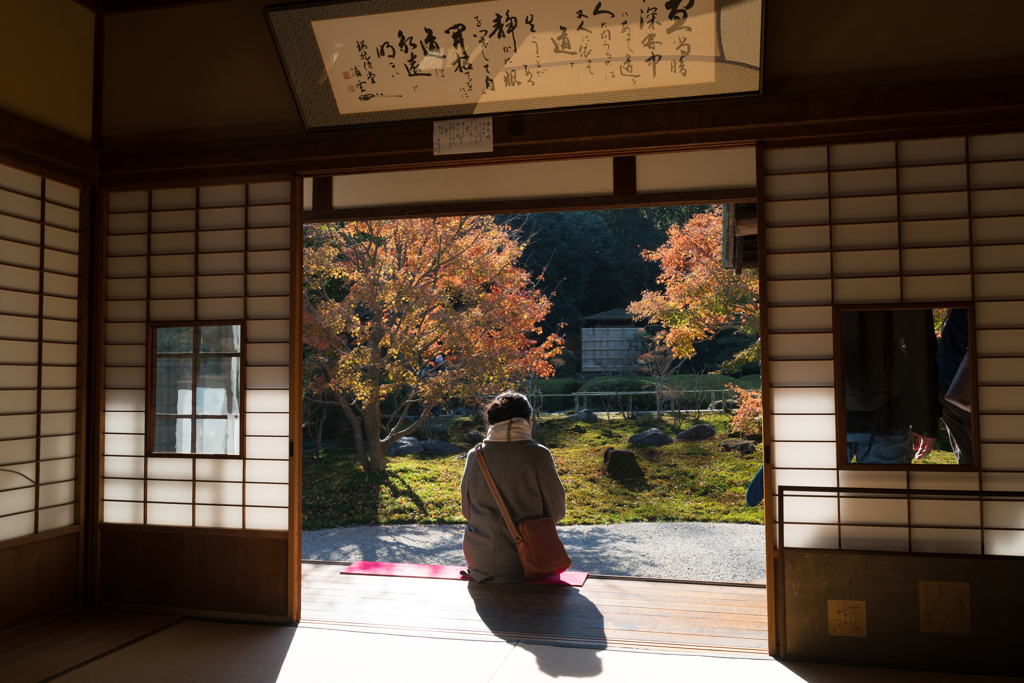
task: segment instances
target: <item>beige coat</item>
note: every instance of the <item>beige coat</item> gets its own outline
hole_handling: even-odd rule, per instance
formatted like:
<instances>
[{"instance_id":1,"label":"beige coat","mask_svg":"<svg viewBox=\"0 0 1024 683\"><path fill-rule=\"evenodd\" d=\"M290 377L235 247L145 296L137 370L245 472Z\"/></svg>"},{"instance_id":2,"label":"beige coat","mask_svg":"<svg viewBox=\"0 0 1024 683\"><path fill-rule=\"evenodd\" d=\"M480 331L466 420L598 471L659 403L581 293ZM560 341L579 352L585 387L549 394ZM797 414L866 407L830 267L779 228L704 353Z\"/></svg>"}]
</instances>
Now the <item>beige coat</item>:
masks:
<instances>
[{"instance_id":1,"label":"beige coat","mask_svg":"<svg viewBox=\"0 0 1024 683\"><path fill-rule=\"evenodd\" d=\"M483 457L515 523L527 517L550 516L557 522L565 516L565 492L549 449L532 441L485 441L482 445ZM467 520L463 542L464 553L473 578L478 582L515 583L524 580L523 569L511 535L479 466L475 448L470 451L461 485L462 511Z\"/></svg>"}]
</instances>

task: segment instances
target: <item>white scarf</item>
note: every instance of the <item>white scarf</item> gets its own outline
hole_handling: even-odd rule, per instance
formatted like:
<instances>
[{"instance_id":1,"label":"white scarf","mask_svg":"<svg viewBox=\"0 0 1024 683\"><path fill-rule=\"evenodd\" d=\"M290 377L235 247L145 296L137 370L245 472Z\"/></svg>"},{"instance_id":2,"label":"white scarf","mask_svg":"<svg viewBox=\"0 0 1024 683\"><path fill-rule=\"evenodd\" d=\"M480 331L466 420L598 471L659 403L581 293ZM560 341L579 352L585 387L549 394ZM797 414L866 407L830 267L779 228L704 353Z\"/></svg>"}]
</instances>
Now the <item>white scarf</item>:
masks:
<instances>
[{"instance_id":1,"label":"white scarf","mask_svg":"<svg viewBox=\"0 0 1024 683\"><path fill-rule=\"evenodd\" d=\"M512 419L489 426L485 441L492 442L523 441L532 441L532 435L531 422L523 418L512 418Z\"/></svg>"}]
</instances>

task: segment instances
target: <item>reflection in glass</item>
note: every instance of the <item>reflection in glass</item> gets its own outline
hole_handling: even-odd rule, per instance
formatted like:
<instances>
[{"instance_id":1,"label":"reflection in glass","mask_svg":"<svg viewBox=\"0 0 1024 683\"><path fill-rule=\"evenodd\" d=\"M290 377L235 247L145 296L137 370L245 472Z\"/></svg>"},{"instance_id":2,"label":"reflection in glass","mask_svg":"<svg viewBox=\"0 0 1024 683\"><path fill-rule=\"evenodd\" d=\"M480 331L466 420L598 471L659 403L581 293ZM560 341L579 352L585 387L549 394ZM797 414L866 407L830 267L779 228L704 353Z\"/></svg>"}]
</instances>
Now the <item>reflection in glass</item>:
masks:
<instances>
[{"instance_id":1,"label":"reflection in glass","mask_svg":"<svg viewBox=\"0 0 1024 683\"><path fill-rule=\"evenodd\" d=\"M201 357L200 362L200 369L197 393L196 412L200 415L238 415L239 407L240 358L235 356L227 357Z\"/></svg>"},{"instance_id":2,"label":"reflection in glass","mask_svg":"<svg viewBox=\"0 0 1024 683\"><path fill-rule=\"evenodd\" d=\"M193 327L167 327L156 329L156 353L191 353L193 350Z\"/></svg>"},{"instance_id":3,"label":"reflection in glass","mask_svg":"<svg viewBox=\"0 0 1024 683\"><path fill-rule=\"evenodd\" d=\"M967 362L967 311L963 307L945 310L911 309L842 311L841 334L846 426L847 462L862 464L971 464L970 413L949 403L946 397L958 369Z\"/></svg>"},{"instance_id":4,"label":"reflection in glass","mask_svg":"<svg viewBox=\"0 0 1024 683\"><path fill-rule=\"evenodd\" d=\"M157 417L155 421L153 452L164 453L192 453L191 441L192 437L191 428L192 420L188 418L175 418Z\"/></svg>"},{"instance_id":5,"label":"reflection in glass","mask_svg":"<svg viewBox=\"0 0 1024 683\"><path fill-rule=\"evenodd\" d=\"M192 411L192 357L161 357L156 358L156 384L155 388L156 414L167 414L190 415Z\"/></svg>"},{"instance_id":6,"label":"reflection in glass","mask_svg":"<svg viewBox=\"0 0 1024 683\"><path fill-rule=\"evenodd\" d=\"M238 455L240 442L239 418L235 415L222 419L197 419L196 454L207 454Z\"/></svg>"},{"instance_id":7,"label":"reflection in glass","mask_svg":"<svg viewBox=\"0 0 1024 683\"><path fill-rule=\"evenodd\" d=\"M228 325L224 326L202 326L200 334L200 353L238 353L240 349L240 325Z\"/></svg>"}]
</instances>

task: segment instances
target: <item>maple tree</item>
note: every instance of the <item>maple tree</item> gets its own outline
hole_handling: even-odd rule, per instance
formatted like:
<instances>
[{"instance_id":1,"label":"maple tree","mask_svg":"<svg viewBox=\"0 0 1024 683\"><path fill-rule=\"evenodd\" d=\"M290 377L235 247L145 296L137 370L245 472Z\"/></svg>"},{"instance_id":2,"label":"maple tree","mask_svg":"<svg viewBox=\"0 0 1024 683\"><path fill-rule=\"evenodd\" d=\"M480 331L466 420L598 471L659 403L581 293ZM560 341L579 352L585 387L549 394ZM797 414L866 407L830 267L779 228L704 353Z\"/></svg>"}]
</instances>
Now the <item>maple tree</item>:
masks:
<instances>
[{"instance_id":1,"label":"maple tree","mask_svg":"<svg viewBox=\"0 0 1024 683\"><path fill-rule=\"evenodd\" d=\"M627 309L635 318L648 320L665 328L663 339L678 358L688 358L695 353L694 343L709 338L721 329L732 328L741 334L759 335L758 280L757 270L750 269L737 273L721 266L722 209L717 205L709 211L695 215L682 226L675 224L668 229L668 240L660 248L643 252L644 258L660 265L662 272L657 278L664 291L644 291L640 301L634 302ZM733 360L739 362L757 361L760 352L758 343L740 352Z\"/></svg>"},{"instance_id":2,"label":"maple tree","mask_svg":"<svg viewBox=\"0 0 1024 683\"><path fill-rule=\"evenodd\" d=\"M540 337L540 326L552 302L537 289L528 272L517 266L524 246L512 229L487 217L446 217L307 225L305 238L304 339L307 349L305 362L311 365L305 395L338 404L354 430L357 453L366 472L385 469L385 450L401 437L411 435L436 406L448 401L505 390L517 381L530 376L550 376L554 371L550 362L563 342L557 334Z\"/></svg>"}]
</instances>

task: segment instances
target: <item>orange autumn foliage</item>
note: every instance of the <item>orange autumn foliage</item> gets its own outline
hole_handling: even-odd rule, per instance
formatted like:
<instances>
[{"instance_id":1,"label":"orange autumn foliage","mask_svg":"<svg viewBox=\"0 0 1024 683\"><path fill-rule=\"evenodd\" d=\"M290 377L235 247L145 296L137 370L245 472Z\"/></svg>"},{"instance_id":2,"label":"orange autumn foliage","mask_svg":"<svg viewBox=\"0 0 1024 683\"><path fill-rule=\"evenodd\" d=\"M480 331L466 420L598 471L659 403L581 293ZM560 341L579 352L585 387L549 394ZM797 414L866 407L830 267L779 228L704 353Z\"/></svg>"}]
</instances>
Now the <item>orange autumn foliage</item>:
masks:
<instances>
[{"instance_id":1,"label":"orange autumn foliage","mask_svg":"<svg viewBox=\"0 0 1024 683\"><path fill-rule=\"evenodd\" d=\"M732 326L741 334L755 334L759 333L758 284L757 271L748 269L739 274L721 266L722 207L716 207L711 211L693 216L684 226L671 225L665 245L643 253L645 259L660 264L662 272L657 279L664 291L645 291L640 301L632 303L627 310L637 319L645 318L666 328L665 341L679 358L687 358L695 354L694 343L710 337L718 330Z\"/></svg>"},{"instance_id":2,"label":"orange autumn foliage","mask_svg":"<svg viewBox=\"0 0 1024 683\"><path fill-rule=\"evenodd\" d=\"M754 390L745 390L731 383L726 385L726 388L738 395L739 407L731 422L731 430L746 436L760 435L762 431L762 403L761 392Z\"/></svg>"},{"instance_id":3,"label":"orange autumn foliage","mask_svg":"<svg viewBox=\"0 0 1024 683\"><path fill-rule=\"evenodd\" d=\"M492 217L445 217L310 225L306 226L304 328L308 371L307 394L339 405L356 433L356 448L365 469L377 472L385 467L385 450L400 437L412 434L433 408L447 401L505 389L526 376L550 376L554 370L549 362L563 341L556 334L540 340L541 324L552 302L535 288L528 272L517 266L524 246L507 226L496 224Z\"/></svg>"}]
</instances>

